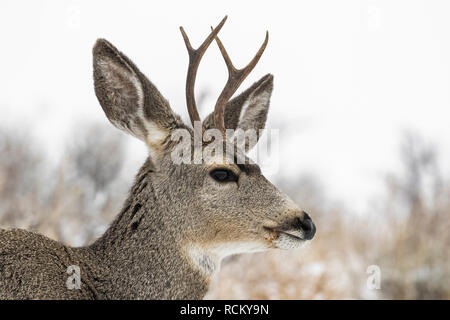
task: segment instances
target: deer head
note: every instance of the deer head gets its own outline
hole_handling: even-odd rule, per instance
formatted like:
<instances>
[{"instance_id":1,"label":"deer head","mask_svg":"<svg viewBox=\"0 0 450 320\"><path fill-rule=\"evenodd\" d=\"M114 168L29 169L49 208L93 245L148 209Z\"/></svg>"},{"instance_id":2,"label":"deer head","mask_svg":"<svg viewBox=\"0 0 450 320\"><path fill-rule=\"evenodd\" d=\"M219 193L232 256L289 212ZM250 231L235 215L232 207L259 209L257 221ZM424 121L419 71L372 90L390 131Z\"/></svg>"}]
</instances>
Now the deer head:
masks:
<instances>
[{"instance_id":1,"label":"deer head","mask_svg":"<svg viewBox=\"0 0 450 320\"><path fill-rule=\"evenodd\" d=\"M145 187L151 196L141 197L139 220L134 214L130 218L130 223L139 221L140 225L134 225L136 232L146 232L142 225L151 226L157 219L160 226L194 263L206 272L211 271L223 257L230 254L276 248L287 249L300 247L305 241L312 239L315 233L315 227L310 217L304 212L287 196L281 192L262 175L260 168L249 160L242 164L225 162L226 154L217 154L212 162L197 164L189 163L173 164L171 153L178 143L170 137L177 128L187 130L191 135L195 132L179 118L171 109L168 102L136 66L133 62L107 41L99 39L93 49L95 92L106 115L113 125L145 142L149 150L149 157L145 165L149 168L149 185ZM184 30L180 27L189 55L189 65L186 84L186 102L192 125L200 119L195 102L194 87L197 70L202 57L213 40L217 43L228 68L229 78L217 101L214 110L201 124L202 130L218 129L225 135L226 129L264 129L273 86L273 76L268 74L230 101L242 82L257 64L268 42L268 33L263 44L251 62L243 70L235 68L217 35L225 22L226 16L198 48L194 51ZM196 148L205 148L204 144L197 146L191 144L192 152Z\"/></svg>"}]
</instances>

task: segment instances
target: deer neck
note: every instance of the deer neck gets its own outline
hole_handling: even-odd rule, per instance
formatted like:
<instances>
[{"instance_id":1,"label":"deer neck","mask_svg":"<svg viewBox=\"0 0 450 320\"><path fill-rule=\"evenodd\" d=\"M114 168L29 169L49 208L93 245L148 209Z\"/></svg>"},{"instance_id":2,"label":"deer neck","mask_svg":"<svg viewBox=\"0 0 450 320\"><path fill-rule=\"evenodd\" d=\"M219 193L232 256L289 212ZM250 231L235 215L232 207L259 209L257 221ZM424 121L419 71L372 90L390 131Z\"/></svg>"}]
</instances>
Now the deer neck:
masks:
<instances>
[{"instance_id":1,"label":"deer neck","mask_svg":"<svg viewBox=\"0 0 450 320\"><path fill-rule=\"evenodd\" d=\"M122 211L102 237L89 247L90 251L96 256L98 262L108 269L108 276L105 295L112 298L171 299L202 299L208 288L210 277L195 266L189 254L183 246L183 239L177 238L177 234L170 229L167 221L163 218L172 214L169 206L162 206L159 200L157 191L152 184L151 178L152 172L144 165L137 177Z\"/></svg>"}]
</instances>

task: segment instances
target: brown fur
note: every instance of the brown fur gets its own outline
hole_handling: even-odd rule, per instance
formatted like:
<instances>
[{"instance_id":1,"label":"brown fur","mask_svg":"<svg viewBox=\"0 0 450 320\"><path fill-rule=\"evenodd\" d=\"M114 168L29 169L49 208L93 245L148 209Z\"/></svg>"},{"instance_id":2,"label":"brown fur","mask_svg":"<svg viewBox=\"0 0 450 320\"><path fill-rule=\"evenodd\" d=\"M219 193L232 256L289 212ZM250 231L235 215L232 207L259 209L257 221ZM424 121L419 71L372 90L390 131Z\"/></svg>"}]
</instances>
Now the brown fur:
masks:
<instances>
[{"instance_id":1,"label":"brown fur","mask_svg":"<svg viewBox=\"0 0 450 320\"><path fill-rule=\"evenodd\" d=\"M185 128L193 132L172 111L168 103L154 86L127 57L105 40L98 40L94 48L94 81L96 95L107 117L113 124L145 141L150 149L150 156L139 171L122 210L105 234L90 246L79 248L72 248L37 234L22 230L0 230L0 298L19 299L201 299L206 293L212 272L217 270L223 251L229 254L250 243L264 249L283 247L293 239L284 233L277 231L277 225L302 231L303 212L263 177L257 165L214 164L232 170L240 176L238 182L220 183L211 178L212 164L173 164L170 155L173 145L168 137L174 129ZM263 128L266 120L274 77L267 75L227 104L225 118L226 128L236 128L244 123L245 127ZM67 268L71 265L78 265L81 270L82 289L70 290L66 288ZM258 112L245 114L238 122L245 102ZM213 127L213 121L211 115L204 121L205 127Z\"/></svg>"}]
</instances>

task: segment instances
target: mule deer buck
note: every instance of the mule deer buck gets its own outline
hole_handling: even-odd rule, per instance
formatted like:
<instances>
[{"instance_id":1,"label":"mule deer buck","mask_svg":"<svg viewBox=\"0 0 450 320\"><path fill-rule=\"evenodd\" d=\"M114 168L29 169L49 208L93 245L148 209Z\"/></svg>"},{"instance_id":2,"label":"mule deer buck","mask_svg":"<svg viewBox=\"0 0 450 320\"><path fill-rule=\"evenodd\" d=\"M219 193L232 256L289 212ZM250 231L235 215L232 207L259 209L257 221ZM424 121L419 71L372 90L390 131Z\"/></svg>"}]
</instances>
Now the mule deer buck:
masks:
<instances>
[{"instance_id":1,"label":"mule deer buck","mask_svg":"<svg viewBox=\"0 0 450 320\"><path fill-rule=\"evenodd\" d=\"M278 190L262 175L259 166L249 161L242 164L224 162L225 154L217 155L212 163L191 164L187 163L174 164L170 153L178 143L170 138L176 129L185 129L193 136L194 130L183 122L171 109L168 102L132 61L106 40L98 39L93 49L94 84L97 97L107 117L113 125L145 142L149 149L149 157L139 171L123 208L104 235L89 246L77 248L67 246L38 234L18 229L0 230L0 298L5 299L199 299L204 297L212 275L218 270L222 259L231 254L260 251L273 248L288 249L298 247L315 235L315 227L309 216L298 208L289 198ZM235 69L218 35L225 21L226 16L197 49L193 49L184 30L180 28L190 58L186 86L187 107L192 124L200 120L194 96L194 85L200 60L213 40L217 43L229 72L229 78L212 112L201 124L203 130L214 128L224 132L228 129L261 129L265 126L273 84L273 76L268 74L233 99L231 97L258 62L268 42L268 36L252 61L243 69ZM66 286L69 276L67 271L74 266L79 269L81 287L70 290ZM190 148L205 148L201 145Z\"/></svg>"}]
</instances>

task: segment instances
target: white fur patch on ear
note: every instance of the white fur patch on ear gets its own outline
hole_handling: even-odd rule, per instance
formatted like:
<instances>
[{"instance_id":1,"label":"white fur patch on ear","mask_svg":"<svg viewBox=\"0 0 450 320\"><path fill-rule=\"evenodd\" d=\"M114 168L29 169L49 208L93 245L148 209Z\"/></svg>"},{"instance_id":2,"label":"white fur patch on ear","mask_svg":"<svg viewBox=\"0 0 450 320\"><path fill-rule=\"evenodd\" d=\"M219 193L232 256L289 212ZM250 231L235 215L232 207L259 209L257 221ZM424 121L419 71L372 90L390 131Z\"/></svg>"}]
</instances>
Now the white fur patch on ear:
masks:
<instances>
[{"instance_id":1,"label":"white fur patch on ear","mask_svg":"<svg viewBox=\"0 0 450 320\"><path fill-rule=\"evenodd\" d=\"M141 83L135 73L132 70L132 75L130 78L131 82L134 84L138 98L138 104L139 110L142 110L143 112L144 104L144 97L143 88Z\"/></svg>"},{"instance_id":2,"label":"white fur patch on ear","mask_svg":"<svg viewBox=\"0 0 450 320\"><path fill-rule=\"evenodd\" d=\"M170 133L163 129L154 122L149 120L144 119L144 123L147 133L146 139L145 141L149 149L150 155L152 159L157 160L161 153L162 147L162 143Z\"/></svg>"},{"instance_id":3,"label":"white fur patch on ear","mask_svg":"<svg viewBox=\"0 0 450 320\"><path fill-rule=\"evenodd\" d=\"M163 129L154 122L152 121L146 120L144 119L145 128L147 129L148 133L146 140L147 144L151 145L158 144L159 144L167 137L168 133L167 131Z\"/></svg>"}]
</instances>

